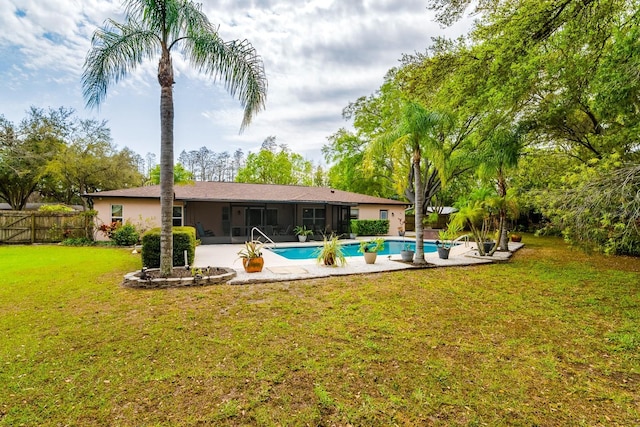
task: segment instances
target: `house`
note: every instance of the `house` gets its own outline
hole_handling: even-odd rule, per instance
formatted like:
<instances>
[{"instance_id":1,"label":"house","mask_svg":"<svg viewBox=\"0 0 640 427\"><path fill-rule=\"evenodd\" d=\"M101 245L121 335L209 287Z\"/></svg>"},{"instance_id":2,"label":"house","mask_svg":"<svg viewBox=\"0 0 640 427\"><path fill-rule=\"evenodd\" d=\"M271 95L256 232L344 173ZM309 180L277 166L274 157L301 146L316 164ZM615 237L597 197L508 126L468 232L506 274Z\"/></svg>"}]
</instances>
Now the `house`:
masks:
<instances>
[{"instance_id":1,"label":"house","mask_svg":"<svg viewBox=\"0 0 640 427\"><path fill-rule=\"evenodd\" d=\"M322 187L315 187L219 182L196 182L185 185L174 185L173 226L187 225L195 227L203 244L218 243L242 243L250 238L254 227L275 241L294 241L293 227L301 225L313 230L315 235L348 233L350 219L404 219L405 202L381 198ZM127 222L153 227L160 226L160 185L99 192L85 195L98 213L98 223ZM393 231L395 221L391 222L389 234ZM253 230L256 238L258 231Z\"/></svg>"}]
</instances>

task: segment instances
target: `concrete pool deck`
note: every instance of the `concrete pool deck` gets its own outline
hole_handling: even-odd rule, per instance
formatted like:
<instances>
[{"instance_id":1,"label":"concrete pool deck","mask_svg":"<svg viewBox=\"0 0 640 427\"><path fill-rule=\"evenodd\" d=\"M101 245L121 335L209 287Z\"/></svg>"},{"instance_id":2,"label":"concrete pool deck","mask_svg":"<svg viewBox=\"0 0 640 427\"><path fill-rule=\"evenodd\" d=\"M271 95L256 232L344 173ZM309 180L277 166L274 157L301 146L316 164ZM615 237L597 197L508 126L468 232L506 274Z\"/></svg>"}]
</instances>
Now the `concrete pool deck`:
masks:
<instances>
[{"instance_id":1,"label":"concrete pool deck","mask_svg":"<svg viewBox=\"0 0 640 427\"><path fill-rule=\"evenodd\" d=\"M203 268L208 266L233 268L238 275L227 283L235 285L308 279L342 275L365 274L402 270L415 268L412 264L401 262L400 255L378 255L375 264L366 264L363 256L347 257L347 264L343 267L329 267L317 264L315 260L290 260L266 249L263 250L264 266L263 271L259 273L246 273L237 254L244 246L240 244L219 244L215 245L201 245L196 247L194 266ZM491 257L482 257L478 256L474 243L462 243L452 248L448 260L439 259L437 253L425 253L425 258L430 267L448 267L473 265L507 261L514 252L521 248L524 244L509 242L510 252L497 252ZM315 241L306 243L293 242L289 243L278 243L276 247L285 247L307 245L317 245L322 242ZM343 243L356 243L360 240L342 240Z\"/></svg>"}]
</instances>

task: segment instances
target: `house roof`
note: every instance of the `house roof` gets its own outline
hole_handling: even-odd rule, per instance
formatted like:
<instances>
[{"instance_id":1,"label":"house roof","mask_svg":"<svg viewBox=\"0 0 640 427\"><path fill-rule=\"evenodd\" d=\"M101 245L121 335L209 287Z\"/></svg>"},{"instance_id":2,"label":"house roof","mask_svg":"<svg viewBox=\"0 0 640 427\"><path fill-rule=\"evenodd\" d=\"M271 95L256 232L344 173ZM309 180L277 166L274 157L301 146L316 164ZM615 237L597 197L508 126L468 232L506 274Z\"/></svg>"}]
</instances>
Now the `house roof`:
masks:
<instances>
[{"instance_id":1,"label":"house roof","mask_svg":"<svg viewBox=\"0 0 640 427\"><path fill-rule=\"evenodd\" d=\"M446 206L442 207L441 206L439 207L427 207L426 211L429 213L436 212L443 215L449 215L458 211L458 209L454 207L450 207Z\"/></svg>"},{"instance_id":2,"label":"house roof","mask_svg":"<svg viewBox=\"0 0 640 427\"><path fill-rule=\"evenodd\" d=\"M314 187L224 182L206 182L198 181L191 184L174 186L175 199L186 201L248 202L307 203L324 203L350 205L367 204L406 205L406 202L343 191L324 187ZM88 197L149 198L160 199L160 185L149 186L91 193L84 195Z\"/></svg>"}]
</instances>

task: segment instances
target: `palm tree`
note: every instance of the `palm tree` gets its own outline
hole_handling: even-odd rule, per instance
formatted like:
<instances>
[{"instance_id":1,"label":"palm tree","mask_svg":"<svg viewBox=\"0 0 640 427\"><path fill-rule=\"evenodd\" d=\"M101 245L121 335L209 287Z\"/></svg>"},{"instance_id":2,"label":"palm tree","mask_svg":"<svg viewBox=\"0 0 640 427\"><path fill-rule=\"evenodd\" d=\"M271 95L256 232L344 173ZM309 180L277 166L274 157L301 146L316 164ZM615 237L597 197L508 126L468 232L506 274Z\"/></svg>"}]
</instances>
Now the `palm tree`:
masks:
<instances>
[{"instance_id":1,"label":"palm tree","mask_svg":"<svg viewBox=\"0 0 640 427\"><path fill-rule=\"evenodd\" d=\"M441 140L437 137L437 130L445 123L449 121L449 117L436 113L427 111L424 107L414 102L407 102L403 107L400 119L393 129L375 139L370 149L370 155L383 152L390 153L396 157L409 154L411 158L410 183L413 188L410 192L414 203L416 235L416 247L414 263L419 265L427 263L424 257L423 222L425 199L425 184L423 180L423 174L429 180L445 171L442 163L444 159L443 150L440 144ZM422 160L425 154L429 162L436 166L430 170L423 171Z\"/></svg>"},{"instance_id":2,"label":"palm tree","mask_svg":"<svg viewBox=\"0 0 640 427\"><path fill-rule=\"evenodd\" d=\"M491 250L485 252L484 247L484 242L489 240L489 236L491 232L495 214L499 207L501 198L497 196L494 188L486 187L479 187L467 196L461 197L455 205L460 209L452 215L450 226L456 227L461 229L468 228L477 244L478 252L481 256L488 255L493 255L497 247L495 244Z\"/></svg>"},{"instance_id":3,"label":"palm tree","mask_svg":"<svg viewBox=\"0 0 640 427\"><path fill-rule=\"evenodd\" d=\"M173 122L174 118L173 91L174 78L171 53L177 48L200 71L216 79L221 79L232 96L237 96L244 108L244 116L240 130L246 127L257 112L264 108L267 84L262 61L250 43L245 40L225 42L219 37L217 30L202 12L201 7L188 0L124 0L126 18L124 24L109 20L95 32L92 39L92 46L86 57L82 79L83 93L89 107L98 107L105 98L108 86L117 82L145 60L155 58L159 53L158 80L161 88L160 105L161 127L161 176L160 180L161 196L161 258L160 267L163 275L169 275L172 268L172 253L173 163Z\"/></svg>"},{"instance_id":4,"label":"palm tree","mask_svg":"<svg viewBox=\"0 0 640 427\"><path fill-rule=\"evenodd\" d=\"M507 174L510 170L516 168L523 149L523 128L499 128L494 130L486 141L479 155L480 163L479 173L481 177L486 177L494 180L498 198L498 206L499 220L498 233L499 237L496 247L500 247L501 251L508 251L508 239L506 223L510 213L518 214L513 196L509 198Z\"/></svg>"}]
</instances>

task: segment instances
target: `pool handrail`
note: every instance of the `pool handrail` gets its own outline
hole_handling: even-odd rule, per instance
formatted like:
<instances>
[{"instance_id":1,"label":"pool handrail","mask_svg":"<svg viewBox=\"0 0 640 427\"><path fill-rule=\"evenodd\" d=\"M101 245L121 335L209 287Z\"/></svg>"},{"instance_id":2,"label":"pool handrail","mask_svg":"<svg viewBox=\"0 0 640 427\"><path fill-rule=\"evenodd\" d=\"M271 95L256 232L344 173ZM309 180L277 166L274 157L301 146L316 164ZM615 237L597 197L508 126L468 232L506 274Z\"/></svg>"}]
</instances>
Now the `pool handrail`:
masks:
<instances>
[{"instance_id":1,"label":"pool handrail","mask_svg":"<svg viewBox=\"0 0 640 427\"><path fill-rule=\"evenodd\" d=\"M256 231L267 240L272 243L274 248L277 247L277 244L263 232L257 227L253 227L251 230L251 241L255 241L256 240L254 237L254 231Z\"/></svg>"},{"instance_id":2,"label":"pool handrail","mask_svg":"<svg viewBox=\"0 0 640 427\"><path fill-rule=\"evenodd\" d=\"M451 242L453 243L458 242L464 239L465 245L466 248L469 244L469 240L471 236L470 234L466 234L459 236Z\"/></svg>"}]
</instances>

